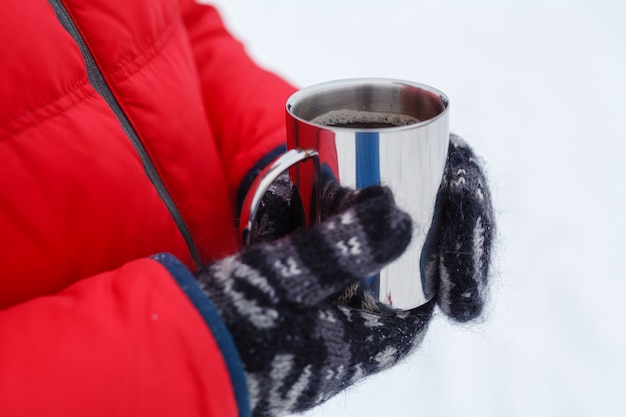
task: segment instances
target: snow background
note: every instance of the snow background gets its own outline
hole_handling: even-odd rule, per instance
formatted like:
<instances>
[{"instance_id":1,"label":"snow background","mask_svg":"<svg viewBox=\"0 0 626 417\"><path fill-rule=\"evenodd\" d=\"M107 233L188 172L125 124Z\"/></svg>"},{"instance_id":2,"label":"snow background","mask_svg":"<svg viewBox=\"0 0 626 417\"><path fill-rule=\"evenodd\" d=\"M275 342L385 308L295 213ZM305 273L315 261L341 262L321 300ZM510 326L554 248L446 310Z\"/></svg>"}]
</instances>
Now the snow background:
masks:
<instances>
[{"instance_id":1,"label":"snow background","mask_svg":"<svg viewBox=\"0 0 626 417\"><path fill-rule=\"evenodd\" d=\"M626 276L624 269L625 201L626 109L626 1L561 0L490 1L434 0L423 1L319 0L314 2L277 0L217 0L216 4L232 32L245 43L250 54L261 64L301 87L339 78L370 77L402 78L429 84L445 92L451 99L451 130L466 138L486 161L499 224L491 300L484 323L457 326L439 314L434 319L421 349L399 367L370 378L309 413L306 417L430 416L498 417L533 416L626 416L626 373Z\"/></svg>"}]
</instances>

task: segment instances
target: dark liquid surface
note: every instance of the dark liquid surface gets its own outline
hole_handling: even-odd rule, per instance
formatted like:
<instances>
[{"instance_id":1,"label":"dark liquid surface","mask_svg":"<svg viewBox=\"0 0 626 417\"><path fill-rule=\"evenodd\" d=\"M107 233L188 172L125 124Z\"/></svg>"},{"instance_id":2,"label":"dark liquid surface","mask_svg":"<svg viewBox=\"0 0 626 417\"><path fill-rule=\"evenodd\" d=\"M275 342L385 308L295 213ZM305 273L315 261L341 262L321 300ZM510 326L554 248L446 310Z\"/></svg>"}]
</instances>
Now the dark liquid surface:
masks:
<instances>
[{"instance_id":1,"label":"dark liquid surface","mask_svg":"<svg viewBox=\"0 0 626 417\"><path fill-rule=\"evenodd\" d=\"M352 122L341 123L329 124L325 124L326 126L335 127L355 128L372 129L385 128L401 126L401 125L391 123L383 122L361 122L356 121Z\"/></svg>"},{"instance_id":2,"label":"dark liquid surface","mask_svg":"<svg viewBox=\"0 0 626 417\"><path fill-rule=\"evenodd\" d=\"M311 122L331 127L349 128L358 129L374 129L389 128L409 125L419 123L418 118L403 114L385 113L344 109L330 111L315 118Z\"/></svg>"}]
</instances>

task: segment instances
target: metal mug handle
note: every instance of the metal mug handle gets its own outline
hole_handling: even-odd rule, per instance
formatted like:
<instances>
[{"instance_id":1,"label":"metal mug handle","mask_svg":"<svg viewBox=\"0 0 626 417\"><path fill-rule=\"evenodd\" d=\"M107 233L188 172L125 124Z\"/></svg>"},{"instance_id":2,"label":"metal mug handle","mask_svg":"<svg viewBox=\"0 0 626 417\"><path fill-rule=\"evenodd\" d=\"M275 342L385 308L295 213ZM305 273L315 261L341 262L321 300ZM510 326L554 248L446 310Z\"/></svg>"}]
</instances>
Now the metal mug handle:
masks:
<instances>
[{"instance_id":1,"label":"metal mug handle","mask_svg":"<svg viewBox=\"0 0 626 417\"><path fill-rule=\"evenodd\" d=\"M261 201L270 186L284 171L301 162L311 159L315 166L316 177L314 181L318 181L320 166L319 155L317 151L313 149L291 149L275 159L258 174L252 184L244 200L239 225L240 236L242 245L246 246L251 243L252 231L255 216ZM320 214L318 201L319 195L319 186L314 186L315 193L314 200L315 213L311 217L318 223Z\"/></svg>"}]
</instances>

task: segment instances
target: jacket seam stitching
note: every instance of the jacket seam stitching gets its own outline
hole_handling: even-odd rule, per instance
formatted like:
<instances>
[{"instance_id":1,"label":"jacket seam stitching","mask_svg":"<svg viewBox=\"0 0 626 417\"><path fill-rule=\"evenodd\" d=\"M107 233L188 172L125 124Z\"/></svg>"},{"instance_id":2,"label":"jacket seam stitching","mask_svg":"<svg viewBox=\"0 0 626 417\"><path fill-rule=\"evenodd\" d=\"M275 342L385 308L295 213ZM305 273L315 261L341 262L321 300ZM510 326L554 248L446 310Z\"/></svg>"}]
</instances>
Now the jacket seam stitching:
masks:
<instances>
[{"instance_id":1,"label":"jacket seam stitching","mask_svg":"<svg viewBox=\"0 0 626 417\"><path fill-rule=\"evenodd\" d=\"M152 61L159 56L174 37L176 30L176 26L173 20L169 25L167 25L161 34L153 39L153 41L147 44L146 47L142 48L140 53L131 57L125 59L111 67L109 71L105 70L109 74L111 81L115 80L115 83L122 83L146 67Z\"/></svg>"},{"instance_id":2,"label":"jacket seam stitching","mask_svg":"<svg viewBox=\"0 0 626 417\"><path fill-rule=\"evenodd\" d=\"M98 93L92 87L88 79L74 85L69 89L63 91L54 98L49 100L30 109L24 111L12 117L0 125L0 141L8 138L61 115L92 97ZM65 105L58 104L67 97L72 101ZM39 118L37 114L46 112L49 110L51 114L44 114ZM33 121L25 121L32 117Z\"/></svg>"}]
</instances>

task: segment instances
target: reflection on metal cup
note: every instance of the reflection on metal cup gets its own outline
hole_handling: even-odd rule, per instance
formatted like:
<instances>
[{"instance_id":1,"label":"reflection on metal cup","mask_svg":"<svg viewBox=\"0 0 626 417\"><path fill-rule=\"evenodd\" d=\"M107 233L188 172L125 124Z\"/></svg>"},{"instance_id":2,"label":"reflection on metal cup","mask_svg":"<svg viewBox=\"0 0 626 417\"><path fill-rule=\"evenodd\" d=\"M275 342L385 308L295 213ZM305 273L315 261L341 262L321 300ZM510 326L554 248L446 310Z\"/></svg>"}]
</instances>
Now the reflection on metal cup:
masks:
<instances>
[{"instance_id":1,"label":"reflection on metal cup","mask_svg":"<svg viewBox=\"0 0 626 417\"><path fill-rule=\"evenodd\" d=\"M242 215L242 235L245 243L256 209L253 200L259 201L270 183L290 165L290 176L300 191L309 224L319 222L317 180L320 169L330 170L343 186L361 188L374 184L387 185L393 192L398 206L410 214L414 222L414 230L411 243L403 255L385 268L377 276L368 278L368 285L379 301L399 309L411 309L423 304L434 296L435 290L433 283L425 282L424 264L428 259L427 237L433 221L435 201L445 166L449 137L448 98L441 92L426 85L400 80L374 78L332 81L302 89L291 96L286 103L287 117L287 146L289 151L269 165L253 185ZM314 163L298 163L310 159Z\"/></svg>"}]
</instances>

